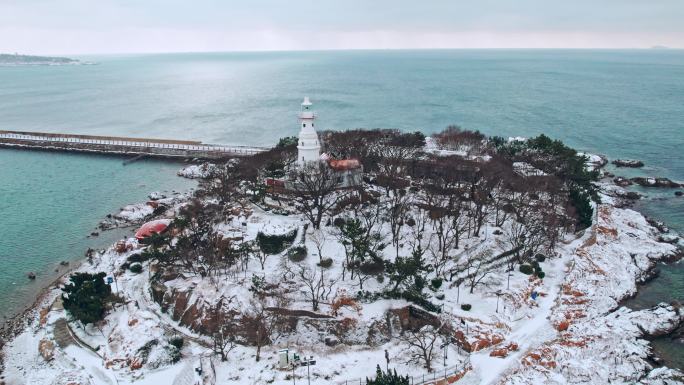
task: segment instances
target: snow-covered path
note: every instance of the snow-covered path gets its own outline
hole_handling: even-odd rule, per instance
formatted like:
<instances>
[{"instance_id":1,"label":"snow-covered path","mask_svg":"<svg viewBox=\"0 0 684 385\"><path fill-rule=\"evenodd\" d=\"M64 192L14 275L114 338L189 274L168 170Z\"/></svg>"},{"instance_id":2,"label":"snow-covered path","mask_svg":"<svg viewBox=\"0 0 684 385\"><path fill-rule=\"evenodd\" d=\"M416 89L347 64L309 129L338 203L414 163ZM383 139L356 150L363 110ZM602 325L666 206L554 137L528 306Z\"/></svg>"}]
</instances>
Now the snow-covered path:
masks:
<instances>
[{"instance_id":1,"label":"snow-covered path","mask_svg":"<svg viewBox=\"0 0 684 385\"><path fill-rule=\"evenodd\" d=\"M471 354L470 360L474 369L471 375L477 376L477 383L481 385L489 385L495 383L529 351L556 337L557 332L549 321L549 317L559 295L565 276L565 266L573 257L575 252L585 240L586 236L575 240L566 246L567 252L560 258L550 261L552 265L547 271L549 273L544 280L543 291L548 294L537 298L538 308L534 316L515 322L512 326L512 332L506 336L506 341L518 343L519 351L510 352L506 358L491 357L488 349Z\"/></svg>"}]
</instances>

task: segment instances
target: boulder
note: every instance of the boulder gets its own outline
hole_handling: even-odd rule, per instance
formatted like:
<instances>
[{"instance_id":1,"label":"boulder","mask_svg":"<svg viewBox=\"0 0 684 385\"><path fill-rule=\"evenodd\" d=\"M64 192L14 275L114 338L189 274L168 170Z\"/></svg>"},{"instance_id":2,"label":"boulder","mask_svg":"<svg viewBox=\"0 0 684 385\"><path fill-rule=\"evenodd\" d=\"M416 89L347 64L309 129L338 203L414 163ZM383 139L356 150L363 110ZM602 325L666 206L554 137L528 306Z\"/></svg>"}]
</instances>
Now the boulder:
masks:
<instances>
[{"instance_id":1,"label":"boulder","mask_svg":"<svg viewBox=\"0 0 684 385\"><path fill-rule=\"evenodd\" d=\"M633 184L629 179L622 177L618 176L613 179L613 182L617 185L622 187L626 187Z\"/></svg>"},{"instance_id":2,"label":"boulder","mask_svg":"<svg viewBox=\"0 0 684 385\"><path fill-rule=\"evenodd\" d=\"M637 177L629 179L631 182L639 185L645 187L651 187L674 188L681 187L681 185L667 178L655 177Z\"/></svg>"},{"instance_id":3,"label":"boulder","mask_svg":"<svg viewBox=\"0 0 684 385\"><path fill-rule=\"evenodd\" d=\"M38 350L43 359L48 362L53 360L54 358L54 343L46 339L41 339L39 342Z\"/></svg>"},{"instance_id":4,"label":"boulder","mask_svg":"<svg viewBox=\"0 0 684 385\"><path fill-rule=\"evenodd\" d=\"M324 342L327 346L332 347L337 345L340 343L339 339L335 336L327 336L324 338Z\"/></svg>"},{"instance_id":5,"label":"boulder","mask_svg":"<svg viewBox=\"0 0 684 385\"><path fill-rule=\"evenodd\" d=\"M505 348L501 348L499 349L495 349L490 352L490 356L493 357L505 358L508 354L508 350Z\"/></svg>"},{"instance_id":6,"label":"boulder","mask_svg":"<svg viewBox=\"0 0 684 385\"><path fill-rule=\"evenodd\" d=\"M419 330L423 327L429 325L437 328L441 323L439 317L419 308L410 305L405 307L397 309L390 309L390 314L397 317L402 330Z\"/></svg>"},{"instance_id":7,"label":"boulder","mask_svg":"<svg viewBox=\"0 0 684 385\"><path fill-rule=\"evenodd\" d=\"M657 229L662 233L668 233L669 229L663 222L655 220L650 218L646 218L646 219L649 224Z\"/></svg>"},{"instance_id":8,"label":"boulder","mask_svg":"<svg viewBox=\"0 0 684 385\"><path fill-rule=\"evenodd\" d=\"M636 160L621 159L617 159L612 161L613 164L618 167L640 168L644 166L644 164L642 161Z\"/></svg>"},{"instance_id":9,"label":"boulder","mask_svg":"<svg viewBox=\"0 0 684 385\"><path fill-rule=\"evenodd\" d=\"M150 200L155 201L166 198L166 197L167 196L160 192L158 192L154 191L156 192L151 192L148 196Z\"/></svg>"},{"instance_id":10,"label":"boulder","mask_svg":"<svg viewBox=\"0 0 684 385\"><path fill-rule=\"evenodd\" d=\"M664 234L658 237L659 242L667 243L672 244L677 244L680 238L676 235L670 234Z\"/></svg>"}]
</instances>

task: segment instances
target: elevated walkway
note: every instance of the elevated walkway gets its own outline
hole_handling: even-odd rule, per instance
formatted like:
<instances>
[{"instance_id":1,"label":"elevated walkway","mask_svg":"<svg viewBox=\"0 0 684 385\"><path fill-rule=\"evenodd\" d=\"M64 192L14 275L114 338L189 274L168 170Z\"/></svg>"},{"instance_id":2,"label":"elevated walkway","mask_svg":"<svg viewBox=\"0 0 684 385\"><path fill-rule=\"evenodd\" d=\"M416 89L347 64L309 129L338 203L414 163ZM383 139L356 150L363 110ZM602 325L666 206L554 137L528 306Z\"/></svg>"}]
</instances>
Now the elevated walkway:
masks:
<instances>
[{"instance_id":1,"label":"elevated walkway","mask_svg":"<svg viewBox=\"0 0 684 385\"><path fill-rule=\"evenodd\" d=\"M268 150L265 147L258 147L210 144L206 144L198 141L140 138L105 136L83 135L0 130L0 147L26 148L39 150L70 151L108 154L131 155L141 155L174 158L188 158L217 159L248 156Z\"/></svg>"}]
</instances>

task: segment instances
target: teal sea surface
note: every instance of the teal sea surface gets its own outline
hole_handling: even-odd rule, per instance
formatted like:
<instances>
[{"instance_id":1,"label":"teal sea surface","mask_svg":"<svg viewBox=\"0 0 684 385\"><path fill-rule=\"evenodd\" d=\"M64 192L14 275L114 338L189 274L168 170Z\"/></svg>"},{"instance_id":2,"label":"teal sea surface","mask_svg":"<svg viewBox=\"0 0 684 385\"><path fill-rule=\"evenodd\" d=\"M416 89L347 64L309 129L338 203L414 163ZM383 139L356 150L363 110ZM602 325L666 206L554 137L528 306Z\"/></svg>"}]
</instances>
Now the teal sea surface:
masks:
<instances>
[{"instance_id":1,"label":"teal sea surface","mask_svg":"<svg viewBox=\"0 0 684 385\"><path fill-rule=\"evenodd\" d=\"M318 127L329 129L362 128L392 128L433 133L452 123L491 135L530 136L544 133L580 149L617 158L641 159L647 166L640 170L613 169L617 174L662 176L684 181L684 50L409 50L405 51L359 51L173 54L81 57L98 65L0 68L0 129L203 140L209 143L273 145L279 137L297 134L296 114L303 95L310 96L319 115ZM91 156L23 152L0 149L0 301L3 314L15 310L16 301L25 301L25 271L51 271L60 260L80 257L89 241L83 239L102 216L124 204L142 200L149 191L183 187L173 175L177 166L151 161L122 166L120 160ZM680 264L662 267L662 276L643 288L627 305L639 309L663 301L684 301L684 268ZM674 190L645 190L646 197L638 205L638 209L667 223L672 229L684 233L684 198L674 198ZM657 352L673 365L684 368L684 349L681 343L666 339L655 341Z\"/></svg>"},{"instance_id":2,"label":"teal sea surface","mask_svg":"<svg viewBox=\"0 0 684 385\"><path fill-rule=\"evenodd\" d=\"M186 191L195 186L195 182L178 177L176 173L183 164L149 160L142 160L123 166L122 158L92 155L29 151L0 148L0 264L0 316L4 318L14 314L33 302L38 292L58 276L83 259L87 248L103 248L124 237L131 235L132 228L119 229L102 232L95 227L108 213L115 213L125 204L144 202L151 191L159 191L171 195L173 191ZM35 280L29 280L26 275L29 271L37 275ZM88 236L93 232L99 232L99 237ZM60 265L62 261L69 262L69 266Z\"/></svg>"}]
</instances>

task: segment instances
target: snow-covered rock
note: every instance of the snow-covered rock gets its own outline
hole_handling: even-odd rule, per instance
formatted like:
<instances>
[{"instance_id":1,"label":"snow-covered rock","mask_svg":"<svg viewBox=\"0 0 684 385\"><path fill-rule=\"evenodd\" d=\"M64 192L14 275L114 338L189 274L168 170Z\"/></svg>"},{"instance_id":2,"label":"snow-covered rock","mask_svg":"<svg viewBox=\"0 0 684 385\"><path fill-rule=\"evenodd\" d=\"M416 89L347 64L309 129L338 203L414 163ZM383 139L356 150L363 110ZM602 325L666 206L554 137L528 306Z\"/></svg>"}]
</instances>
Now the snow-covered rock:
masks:
<instances>
[{"instance_id":1,"label":"snow-covered rock","mask_svg":"<svg viewBox=\"0 0 684 385\"><path fill-rule=\"evenodd\" d=\"M210 163L203 163L199 165L193 164L185 167L178 171L177 174L182 177L193 179L201 179L209 177L215 168L215 165Z\"/></svg>"},{"instance_id":2,"label":"snow-covered rock","mask_svg":"<svg viewBox=\"0 0 684 385\"><path fill-rule=\"evenodd\" d=\"M154 191L156 192L151 192L148 196L150 199L155 201L158 200L165 198L166 198L166 195L160 192Z\"/></svg>"},{"instance_id":3,"label":"snow-covered rock","mask_svg":"<svg viewBox=\"0 0 684 385\"><path fill-rule=\"evenodd\" d=\"M146 203L141 203L135 204L124 206L119 213L114 215L114 218L128 222L132 223L136 223L144 220L150 216L154 213L154 207Z\"/></svg>"}]
</instances>

